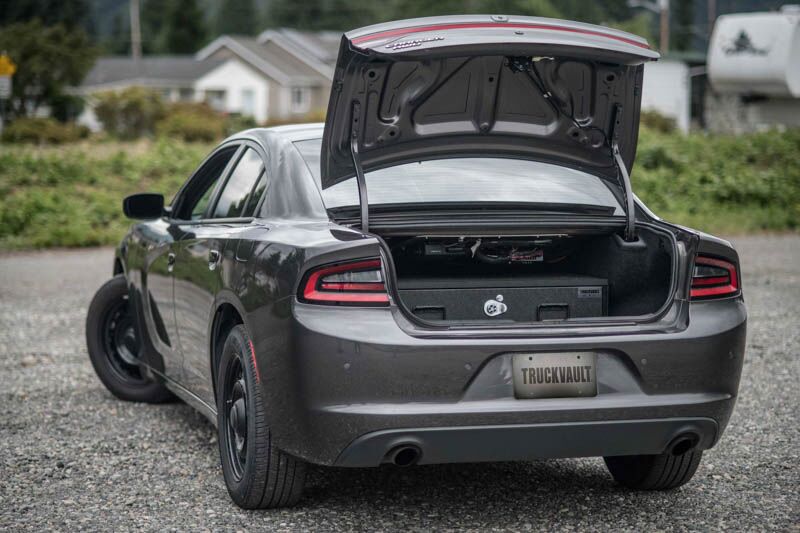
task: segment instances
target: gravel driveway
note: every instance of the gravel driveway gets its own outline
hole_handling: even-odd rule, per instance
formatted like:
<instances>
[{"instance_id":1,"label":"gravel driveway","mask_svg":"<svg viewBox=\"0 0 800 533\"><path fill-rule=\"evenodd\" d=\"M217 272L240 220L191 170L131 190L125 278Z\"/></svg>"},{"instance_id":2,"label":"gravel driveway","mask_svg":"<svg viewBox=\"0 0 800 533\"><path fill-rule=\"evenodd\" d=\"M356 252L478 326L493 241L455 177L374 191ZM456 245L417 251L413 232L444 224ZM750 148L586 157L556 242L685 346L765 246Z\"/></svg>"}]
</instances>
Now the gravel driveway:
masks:
<instances>
[{"instance_id":1,"label":"gravel driveway","mask_svg":"<svg viewBox=\"0 0 800 533\"><path fill-rule=\"evenodd\" d=\"M405 470L389 467L365 470L311 468L305 498L300 505L290 510L245 512L231 504L222 480L214 427L184 404L140 405L115 400L96 379L85 352L84 316L93 291L110 276L112 253L110 249L0 255L0 530L238 530L538 530L601 529L646 530L771 529L800 531L800 402L800 236L735 238L743 263L744 283L750 315L747 352L738 405L725 437L705 458L692 483L672 493L631 493L614 485L600 459L466 465L424 466Z\"/></svg>"}]
</instances>

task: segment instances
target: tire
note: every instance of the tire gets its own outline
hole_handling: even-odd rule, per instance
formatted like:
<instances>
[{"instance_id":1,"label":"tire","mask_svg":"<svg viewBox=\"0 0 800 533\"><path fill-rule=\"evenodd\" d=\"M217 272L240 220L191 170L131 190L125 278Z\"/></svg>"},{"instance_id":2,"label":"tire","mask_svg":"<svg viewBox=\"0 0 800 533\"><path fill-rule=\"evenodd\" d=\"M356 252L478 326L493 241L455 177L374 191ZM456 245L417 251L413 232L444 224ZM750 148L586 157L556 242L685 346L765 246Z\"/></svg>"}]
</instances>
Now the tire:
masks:
<instances>
[{"instance_id":1,"label":"tire","mask_svg":"<svg viewBox=\"0 0 800 533\"><path fill-rule=\"evenodd\" d=\"M173 396L164 386L149 379L138 363L140 346L133 313L128 300L128 288L125 276L120 273L104 284L95 294L89 307L86 325L86 336L89 358L99 379L112 394L121 400L150 403L159 403L172 400Z\"/></svg>"},{"instance_id":2,"label":"tire","mask_svg":"<svg viewBox=\"0 0 800 533\"><path fill-rule=\"evenodd\" d=\"M291 506L299 500L305 483L306 463L278 449L272 444L270 428L266 419L264 402L250 339L244 326L238 324L231 331L226 340L217 370L217 394L218 438L223 474L229 494L238 506L245 509L259 509Z\"/></svg>"},{"instance_id":3,"label":"tire","mask_svg":"<svg viewBox=\"0 0 800 533\"><path fill-rule=\"evenodd\" d=\"M677 488L690 481L699 466L702 456L702 450L691 450L681 454L674 454L670 452L658 455L647 455L608 457L604 458L606 465L613 478L620 484L628 488L636 490L668 490Z\"/></svg>"}]
</instances>

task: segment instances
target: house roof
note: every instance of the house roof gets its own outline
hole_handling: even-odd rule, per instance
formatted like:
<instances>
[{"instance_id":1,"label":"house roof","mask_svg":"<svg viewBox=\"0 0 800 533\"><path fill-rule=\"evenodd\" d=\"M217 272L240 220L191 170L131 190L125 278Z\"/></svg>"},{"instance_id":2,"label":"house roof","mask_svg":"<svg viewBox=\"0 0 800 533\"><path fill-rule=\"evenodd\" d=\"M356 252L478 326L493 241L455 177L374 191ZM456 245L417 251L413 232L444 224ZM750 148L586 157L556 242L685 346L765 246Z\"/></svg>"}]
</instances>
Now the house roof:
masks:
<instances>
[{"instance_id":1,"label":"house roof","mask_svg":"<svg viewBox=\"0 0 800 533\"><path fill-rule=\"evenodd\" d=\"M222 35L193 55L171 55L145 56L137 61L127 56L109 56L99 58L80 86L79 91L88 91L130 85L138 85L156 87L191 87L196 80L234 56L282 85L307 86L317 86L330 84L342 33L334 32L307 32L286 28L265 31L257 37L234 35Z\"/></svg>"},{"instance_id":2,"label":"house roof","mask_svg":"<svg viewBox=\"0 0 800 533\"><path fill-rule=\"evenodd\" d=\"M223 60L196 61L193 56L173 56L166 55L145 57L137 60L127 56L114 56L100 57L82 82L81 89L98 88L134 82L139 85L180 87L185 86L191 86L198 77L221 64Z\"/></svg>"},{"instance_id":3,"label":"house roof","mask_svg":"<svg viewBox=\"0 0 800 533\"><path fill-rule=\"evenodd\" d=\"M313 32L301 31L290 28L277 28L264 31L259 35L257 40L261 43L274 42L290 53L301 59L317 70L331 77L335 65L342 36L342 32L327 31Z\"/></svg>"},{"instance_id":4,"label":"house roof","mask_svg":"<svg viewBox=\"0 0 800 533\"><path fill-rule=\"evenodd\" d=\"M194 55L197 60L206 60L223 56L222 50L227 50L260 71L283 84L300 85L316 85L329 82L332 77L332 69L324 65L318 64L295 51L291 50L291 46L282 46L277 40L270 40L262 41L254 37L235 35L225 35L216 39Z\"/></svg>"},{"instance_id":5,"label":"house roof","mask_svg":"<svg viewBox=\"0 0 800 533\"><path fill-rule=\"evenodd\" d=\"M224 35L214 40L195 55L197 59L204 59L215 56L221 48L227 48L255 67L265 71L267 75L284 83L305 84L324 81L329 82L333 77L333 69L339 49L339 42L342 37L342 33L329 31L314 32L300 31L288 28L279 28L263 32L256 38L238 35Z\"/></svg>"}]
</instances>

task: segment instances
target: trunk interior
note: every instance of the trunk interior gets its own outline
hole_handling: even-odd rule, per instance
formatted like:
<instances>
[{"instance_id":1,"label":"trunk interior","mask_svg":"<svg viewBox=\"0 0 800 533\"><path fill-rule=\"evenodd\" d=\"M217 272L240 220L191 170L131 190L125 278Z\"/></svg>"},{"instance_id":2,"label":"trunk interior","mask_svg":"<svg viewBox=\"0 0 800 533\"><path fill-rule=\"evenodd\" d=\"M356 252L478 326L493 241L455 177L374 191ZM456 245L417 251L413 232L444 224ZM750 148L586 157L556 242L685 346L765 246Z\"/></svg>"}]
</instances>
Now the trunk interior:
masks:
<instances>
[{"instance_id":1,"label":"trunk interior","mask_svg":"<svg viewBox=\"0 0 800 533\"><path fill-rule=\"evenodd\" d=\"M663 306L668 297L671 283L673 246L670 237L645 227L639 231L637 241L627 243L615 232L605 232L589 235L548 235L525 237L394 237L385 239L392 252L400 297L406 307L417 317L428 321L448 324L529 323L603 317L640 316L655 313Z\"/></svg>"}]
</instances>

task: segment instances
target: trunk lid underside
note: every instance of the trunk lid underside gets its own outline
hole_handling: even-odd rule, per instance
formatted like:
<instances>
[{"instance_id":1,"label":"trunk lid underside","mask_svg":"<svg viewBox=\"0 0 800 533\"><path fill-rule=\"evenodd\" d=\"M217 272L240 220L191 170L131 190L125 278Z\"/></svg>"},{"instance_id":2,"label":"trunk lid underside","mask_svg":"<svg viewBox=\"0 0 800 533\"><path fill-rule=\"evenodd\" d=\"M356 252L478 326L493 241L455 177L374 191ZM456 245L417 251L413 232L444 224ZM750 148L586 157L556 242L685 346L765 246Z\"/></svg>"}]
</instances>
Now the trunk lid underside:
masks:
<instances>
[{"instance_id":1,"label":"trunk lid underside","mask_svg":"<svg viewBox=\"0 0 800 533\"><path fill-rule=\"evenodd\" d=\"M323 189L357 175L359 164L367 171L408 162L450 157L493 156L529 159L573 167L605 179L624 198L625 192L616 163L624 164L628 173L632 165L637 142L643 63L658 57L640 37L593 25L526 17L461 16L428 18L385 24L349 32L342 39L323 137L321 181ZM618 145L620 157L615 162L614 145Z\"/></svg>"}]
</instances>

